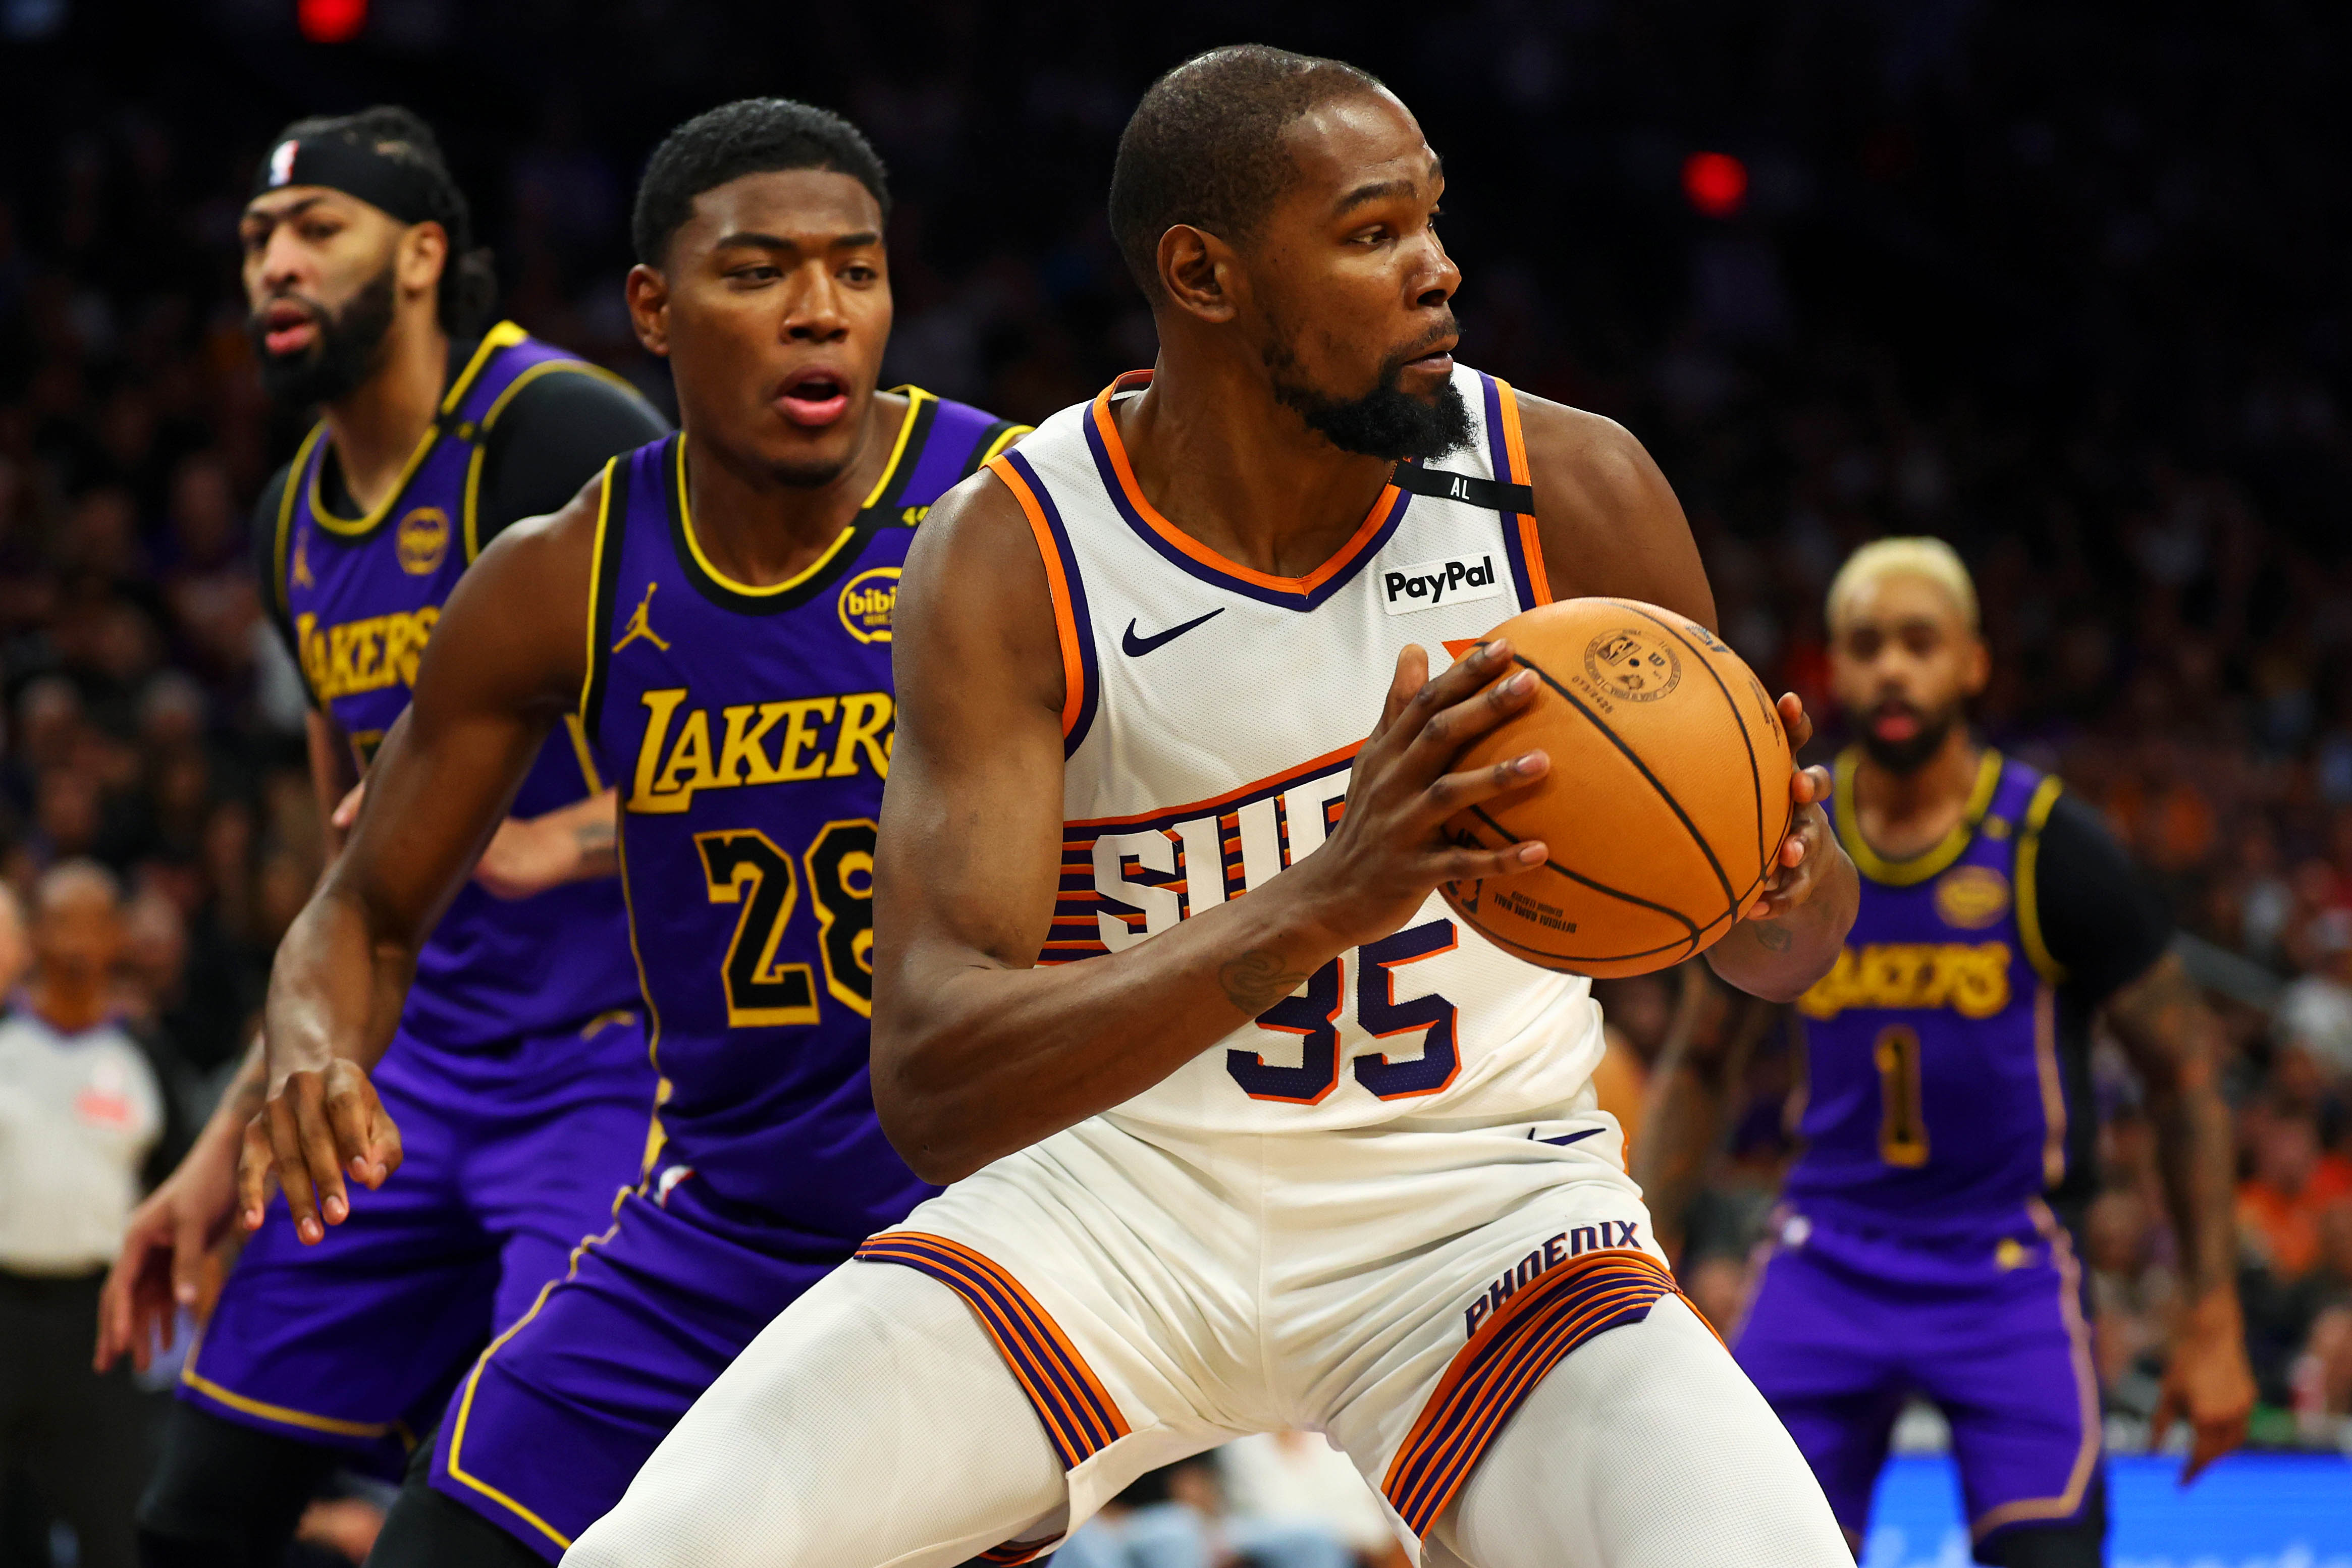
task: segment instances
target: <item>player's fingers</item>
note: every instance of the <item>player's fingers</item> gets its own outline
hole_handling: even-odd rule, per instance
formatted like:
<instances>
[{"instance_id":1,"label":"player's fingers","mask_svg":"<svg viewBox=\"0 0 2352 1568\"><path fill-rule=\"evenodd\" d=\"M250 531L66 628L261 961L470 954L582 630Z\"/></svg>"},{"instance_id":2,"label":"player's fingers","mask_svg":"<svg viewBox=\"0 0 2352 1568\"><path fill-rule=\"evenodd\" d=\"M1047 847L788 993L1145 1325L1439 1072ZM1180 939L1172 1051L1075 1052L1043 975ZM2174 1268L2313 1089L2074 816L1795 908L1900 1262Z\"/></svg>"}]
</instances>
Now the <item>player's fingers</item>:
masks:
<instances>
[{"instance_id":1,"label":"player's fingers","mask_svg":"<svg viewBox=\"0 0 2352 1568\"><path fill-rule=\"evenodd\" d=\"M181 1217L174 1230L170 1265L171 1297L177 1307L194 1309L199 1299L203 1269L210 1249L206 1226L197 1217Z\"/></svg>"},{"instance_id":2,"label":"player's fingers","mask_svg":"<svg viewBox=\"0 0 2352 1568\"><path fill-rule=\"evenodd\" d=\"M1831 794L1832 787L1829 772L1824 767L1817 766L1792 770L1790 784L1791 800L1799 806L1827 801Z\"/></svg>"},{"instance_id":3,"label":"player's fingers","mask_svg":"<svg viewBox=\"0 0 2352 1568\"><path fill-rule=\"evenodd\" d=\"M374 1166L371 1188L378 1187L392 1174L399 1169L404 1156L404 1141L397 1124L378 1101L374 1108L368 1157Z\"/></svg>"},{"instance_id":4,"label":"player's fingers","mask_svg":"<svg viewBox=\"0 0 2352 1568\"><path fill-rule=\"evenodd\" d=\"M1381 716L1370 737L1376 740L1391 727L1416 695L1428 682L1428 661L1426 651L1416 644L1409 644L1400 652L1391 686L1385 697Z\"/></svg>"},{"instance_id":5,"label":"player's fingers","mask_svg":"<svg viewBox=\"0 0 2352 1568\"><path fill-rule=\"evenodd\" d=\"M1400 712L1395 728L1401 739L1408 743L1416 739L1437 716L1462 703L1509 669L1512 657L1509 643L1500 640L1481 644L1433 677L1426 678ZM1422 654L1425 669L1427 655Z\"/></svg>"},{"instance_id":6,"label":"player's fingers","mask_svg":"<svg viewBox=\"0 0 2352 1568\"><path fill-rule=\"evenodd\" d=\"M238 1217L248 1232L257 1230L262 1222L268 1196L268 1186L275 1162L275 1150L268 1129L266 1106L263 1113L248 1122L242 1134L236 1178Z\"/></svg>"},{"instance_id":7,"label":"player's fingers","mask_svg":"<svg viewBox=\"0 0 2352 1568\"><path fill-rule=\"evenodd\" d=\"M299 1146L299 1160L316 1193L319 1224L339 1224L348 1214L348 1197L342 1174L343 1159L327 1104L327 1087L320 1074L303 1072L290 1078L288 1084L295 1103L294 1122Z\"/></svg>"},{"instance_id":8,"label":"player's fingers","mask_svg":"<svg viewBox=\"0 0 2352 1568\"><path fill-rule=\"evenodd\" d=\"M309 1163L295 1107L292 1079L287 1091L267 1102L263 1113L275 1170L299 1241L307 1245L323 1239L323 1225L318 1217L314 1189L315 1169ZM326 1155L331 1164L331 1148Z\"/></svg>"},{"instance_id":9,"label":"player's fingers","mask_svg":"<svg viewBox=\"0 0 2352 1568\"><path fill-rule=\"evenodd\" d=\"M2178 1391L2168 1385L2160 1389L2159 1401L2151 1417L2149 1441L2151 1448L2160 1444L2180 1412L2180 1400Z\"/></svg>"},{"instance_id":10,"label":"player's fingers","mask_svg":"<svg viewBox=\"0 0 2352 1568\"><path fill-rule=\"evenodd\" d=\"M338 1072L323 1095L322 1107L330 1128L339 1169L373 1187L382 1178L376 1172L374 1155L375 1124L381 1114L376 1095L365 1077L354 1069ZM331 1223L338 1220L331 1200L327 1209Z\"/></svg>"},{"instance_id":11,"label":"player's fingers","mask_svg":"<svg viewBox=\"0 0 2352 1568\"><path fill-rule=\"evenodd\" d=\"M1801 699L1795 693L1786 693L1780 698L1777 706L1784 729L1788 732L1790 752L1801 750L1812 737L1814 727L1809 714L1805 712Z\"/></svg>"},{"instance_id":12,"label":"player's fingers","mask_svg":"<svg viewBox=\"0 0 2352 1568\"><path fill-rule=\"evenodd\" d=\"M1547 753L1535 749L1486 768L1444 775L1433 782L1425 792L1427 813L1433 821L1443 821L1460 810L1527 786L1546 775L1550 762Z\"/></svg>"},{"instance_id":13,"label":"player's fingers","mask_svg":"<svg viewBox=\"0 0 2352 1568\"><path fill-rule=\"evenodd\" d=\"M354 824L365 794L366 783L363 779L350 789L338 804L331 815L331 821L333 827L341 831L347 831Z\"/></svg>"},{"instance_id":14,"label":"player's fingers","mask_svg":"<svg viewBox=\"0 0 2352 1568\"><path fill-rule=\"evenodd\" d=\"M1515 875L1541 866L1548 858L1548 848L1541 841L1524 841L1498 850L1486 850L1454 845L1432 854L1430 871L1433 879L1439 883L1467 883Z\"/></svg>"},{"instance_id":15,"label":"player's fingers","mask_svg":"<svg viewBox=\"0 0 2352 1568\"><path fill-rule=\"evenodd\" d=\"M98 1317L98 1333L92 1358L93 1370L103 1375L131 1341L131 1282L140 1269L144 1251L143 1242L135 1239L128 1243L102 1284Z\"/></svg>"},{"instance_id":16,"label":"player's fingers","mask_svg":"<svg viewBox=\"0 0 2352 1568\"><path fill-rule=\"evenodd\" d=\"M1445 772L1467 745L1525 709L1534 700L1539 681L1531 671L1520 670L1493 681L1426 718L1404 749L1404 779L1427 786Z\"/></svg>"}]
</instances>

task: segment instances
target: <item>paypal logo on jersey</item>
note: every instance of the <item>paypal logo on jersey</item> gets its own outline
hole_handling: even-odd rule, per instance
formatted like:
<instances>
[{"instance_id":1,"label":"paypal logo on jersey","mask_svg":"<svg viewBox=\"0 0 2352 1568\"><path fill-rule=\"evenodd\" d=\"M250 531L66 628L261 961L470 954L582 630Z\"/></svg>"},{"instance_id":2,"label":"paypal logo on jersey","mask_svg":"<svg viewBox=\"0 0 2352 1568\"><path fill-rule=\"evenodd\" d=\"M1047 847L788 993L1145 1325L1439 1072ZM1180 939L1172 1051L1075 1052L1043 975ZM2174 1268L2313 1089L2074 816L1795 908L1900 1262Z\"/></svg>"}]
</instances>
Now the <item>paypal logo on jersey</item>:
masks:
<instances>
[{"instance_id":1,"label":"paypal logo on jersey","mask_svg":"<svg viewBox=\"0 0 2352 1568\"><path fill-rule=\"evenodd\" d=\"M1490 553L1478 556L1441 559L1385 571L1381 578L1383 608L1391 615L1404 614L1449 603L1499 596L1505 591Z\"/></svg>"}]
</instances>

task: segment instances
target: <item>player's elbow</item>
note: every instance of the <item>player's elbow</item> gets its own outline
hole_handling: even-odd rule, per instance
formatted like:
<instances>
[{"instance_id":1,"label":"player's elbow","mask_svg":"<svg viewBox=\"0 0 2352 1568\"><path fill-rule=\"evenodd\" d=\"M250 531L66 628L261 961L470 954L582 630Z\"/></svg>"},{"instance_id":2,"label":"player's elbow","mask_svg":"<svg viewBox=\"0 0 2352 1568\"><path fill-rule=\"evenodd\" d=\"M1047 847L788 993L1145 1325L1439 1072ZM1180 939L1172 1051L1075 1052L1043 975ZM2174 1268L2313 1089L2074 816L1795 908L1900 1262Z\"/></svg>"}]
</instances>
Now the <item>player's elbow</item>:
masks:
<instances>
[{"instance_id":1,"label":"player's elbow","mask_svg":"<svg viewBox=\"0 0 2352 1568\"><path fill-rule=\"evenodd\" d=\"M887 1034L877 1015L873 1051L872 1092L877 1120L890 1145L913 1173L926 1182L944 1186L967 1176L987 1163L987 1155L967 1131L974 1124L953 1091L944 1088L945 1075L926 1069L921 1041Z\"/></svg>"}]
</instances>

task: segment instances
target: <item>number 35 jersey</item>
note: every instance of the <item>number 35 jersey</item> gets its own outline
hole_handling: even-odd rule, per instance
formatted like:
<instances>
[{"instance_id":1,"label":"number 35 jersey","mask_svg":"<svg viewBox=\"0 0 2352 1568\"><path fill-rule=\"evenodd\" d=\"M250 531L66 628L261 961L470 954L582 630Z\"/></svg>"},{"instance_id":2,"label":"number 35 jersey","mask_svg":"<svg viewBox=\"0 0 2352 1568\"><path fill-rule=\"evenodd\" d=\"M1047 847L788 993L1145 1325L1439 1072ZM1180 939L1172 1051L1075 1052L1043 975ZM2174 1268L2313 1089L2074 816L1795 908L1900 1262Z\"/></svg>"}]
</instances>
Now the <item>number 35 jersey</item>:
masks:
<instances>
[{"instance_id":1,"label":"number 35 jersey","mask_svg":"<svg viewBox=\"0 0 2352 1568\"><path fill-rule=\"evenodd\" d=\"M730 581L709 561L697 538L686 492L688 438L678 435L615 459L606 471L593 581L589 673L581 712L601 765L620 789L623 883L661 1085L650 1177L657 1198L689 1176L721 1201L751 1209L815 1245L856 1240L897 1220L928 1192L892 1151L875 1120L869 1084L872 856L893 736L890 628L898 575L917 522L929 503L1020 431L975 410L906 388L908 403L889 468L855 520L814 563L791 580L761 588Z\"/></svg>"},{"instance_id":2,"label":"number 35 jersey","mask_svg":"<svg viewBox=\"0 0 2352 1568\"><path fill-rule=\"evenodd\" d=\"M1127 948L1259 886L1318 849L1341 816L1354 754L1379 716L1401 650L1419 643L1439 667L1503 621L1550 598L1536 538L1517 404L1507 384L1458 366L1452 381L1470 416L1467 443L1430 465L1401 465L1352 538L1307 577L1278 579L1225 560L1160 517L1138 486L1118 432L1116 403L1148 382L1149 371L1123 377L1091 403L1065 410L991 465L1022 506L1045 557L1066 675L1064 870L1043 962L1082 961ZM1107 1116L1129 1128L1255 1134L1356 1128L1415 1115L1505 1120L1565 1107L1586 1089L1602 1043L1588 981L1524 964L1457 923L1434 894L1401 931L1328 962L1279 1003Z\"/></svg>"}]
</instances>

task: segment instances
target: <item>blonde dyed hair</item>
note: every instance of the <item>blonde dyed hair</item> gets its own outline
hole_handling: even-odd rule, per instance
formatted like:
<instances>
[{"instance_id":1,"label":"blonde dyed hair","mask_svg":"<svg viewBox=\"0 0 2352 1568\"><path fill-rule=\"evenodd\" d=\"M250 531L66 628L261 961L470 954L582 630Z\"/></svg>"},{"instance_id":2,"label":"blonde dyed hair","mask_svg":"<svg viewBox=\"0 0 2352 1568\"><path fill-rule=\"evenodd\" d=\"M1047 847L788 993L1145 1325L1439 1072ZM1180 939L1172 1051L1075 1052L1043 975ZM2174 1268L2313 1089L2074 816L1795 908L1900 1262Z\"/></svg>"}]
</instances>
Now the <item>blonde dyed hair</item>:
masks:
<instances>
[{"instance_id":1,"label":"blonde dyed hair","mask_svg":"<svg viewBox=\"0 0 2352 1568\"><path fill-rule=\"evenodd\" d=\"M1950 545L1933 537L1893 537L1877 539L1857 549L1837 572L1828 590L1826 612L1828 631L1837 636L1854 601L1868 589L1892 575L1923 579L1941 589L1955 604L1971 635L1980 631L1979 600L1970 572Z\"/></svg>"}]
</instances>

